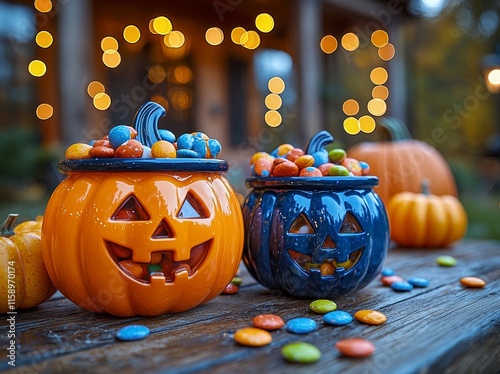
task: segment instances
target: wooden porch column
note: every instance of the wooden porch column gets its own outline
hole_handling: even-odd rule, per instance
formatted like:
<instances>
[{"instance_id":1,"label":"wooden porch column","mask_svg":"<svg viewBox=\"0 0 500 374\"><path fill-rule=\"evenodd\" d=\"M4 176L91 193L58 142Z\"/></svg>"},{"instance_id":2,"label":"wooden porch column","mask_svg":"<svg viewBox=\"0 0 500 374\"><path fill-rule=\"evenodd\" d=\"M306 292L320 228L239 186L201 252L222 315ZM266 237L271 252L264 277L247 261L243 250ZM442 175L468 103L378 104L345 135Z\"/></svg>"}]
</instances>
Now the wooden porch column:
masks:
<instances>
[{"instance_id":1,"label":"wooden porch column","mask_svg":"<svg viewBox=\"0 0 500 374\"><path fill-rule=\"evenodd\" d=\"M323 65L321 61L321 51L319 45L322 35L322 2L315 0L298 0L295 15L294 13L295 21L291 25L297 25L296 44L298 46L296 62L298 66L299 130L299 134L302 139L309 140L313 135L324 127L324 117L323 102L321 96L321 92L324 72Z\"/></svg>"},{"instance_id":2,"label":"wooden porch column","mask_svg":"<svg viewBox=\"0 0 500 374\"><path fill-rule=\"evenodd\" d=\"M89 110L92 106L92 102L86 92L86 87L93 77L92 68L93 64L92 43L93 39L92 16L92 0L79 0L77 1L66 1L60 4L58 16L59 20L58 41L59 47L60 89L61 133L61 143L66 144L84 140L83 131L89 126Z\"/></svg>"}]
</instances>

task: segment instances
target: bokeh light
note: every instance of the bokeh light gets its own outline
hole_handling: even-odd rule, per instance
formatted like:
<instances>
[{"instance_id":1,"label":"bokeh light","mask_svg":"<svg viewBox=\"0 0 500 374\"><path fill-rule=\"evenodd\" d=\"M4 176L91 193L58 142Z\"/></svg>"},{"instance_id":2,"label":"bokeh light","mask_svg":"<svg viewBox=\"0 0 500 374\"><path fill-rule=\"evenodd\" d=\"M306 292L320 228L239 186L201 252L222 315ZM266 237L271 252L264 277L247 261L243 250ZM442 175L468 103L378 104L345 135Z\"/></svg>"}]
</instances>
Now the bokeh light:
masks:
<instances>
[{"instance_id":1,"label":"bokeh light","mask_svg":"<svg viewBox=\"0 0 500 374\"><path fill-rule=\"evenodd\" d=\"M259 34L255 31L251 30L246 32L241 36L241 44L246 48L252 50L256 49L260 44L260 38Z\"/></svg>"},{"instance_id":2,"label":"bokeh light","mask_svg":"<svg viewBox=\"0 0 500 374\"><path fill-rule=\"evenodd\" d=\"M176 66L173 72L173 77L176 83L181 84L186 84L190 83L193 79L194 75L191 69L187 66L183 65Z\"/></svg>"},{"instance_id":3,"label":"bokeh light","mask_svg":"<svg viewBox=\"0 0 500 374\"><path fill-rule=\"evenodd\" d=\"M372 98L378 98L384 100L386 100L389 96L389 91L387 87L382 85L377 85L379 86L375 86L372 91Z\"/></svg>"},{"instance_id":4,"label":"bokeh light","mask_svg":"<svg viewBox=\"0 0 500 374\"><path fill-rule=\"evenodd\" d=\"M207 30L205 34L205 38L208 44L213 45L213 46L220 45L224 39L224 35L222 30L220 28L216 27L212 27L208 29Z\"/></svg>"},{"instance_id":5,"label":"bokeh light","mask_svg":"<svg viewBox=\"0 0 500 374\"><path fill-rule=\"evenodd\" d=\"M163 16L160 16L153 19L152 22L151 28L153 29L156 34L165 35L169 34L173 29L173 26L171 22L167 17Z\"/></svg>"},{"instance_id":6,"label":"bokeh light","mask_svg":"<svg viewBox=\"0 0 500 374\"><path fill-rule=\"evenodd\" d=\"M367 133L371 133L375 130L376 126L376 123L373 117L366 115L359 118L359 127L362 132Z\"/></svg>"},{"instance_id":7,"label":"bokeh light","mask_svg":"<svg viewBox=\"0 0 500 374\"><path fill-rule=\"evenodd\" d=\"M109 51L117 51L119 47L118 41L113 37L109 36L105 37L101 40L101 48L104 52Z\"/></svg>"},{"instance_id":8,"label":"bokeh light","mask_svg":"<svg viewBox=\"0 0 500 374\"><path fill-rule=\"evenodd\" d=\"M153 83L158 84L164 81L166 77L166 72L162 65L154 65L148 69L148 79Z\"/></svg>"},{"instance_id":9,"label":"bokeh light","mask_svg":"<svg viewBox=\"0 0 500 374\"><path fill-rule=\"evenodd\" d=\"M115 50L108 50L104 52L103 51L102 60L104 64L104 65L110 68L116 68L121 62L121 56L119 52Z\"/></svg>"},{"instance_id":10,"label":"bokeh light","mask_svg":"<svg viewBox=\"0 0 500 374\"><path fill-rule=\"evenodd\" d=\"M42 104L40 104L36 109L36 114L38 118L42 120L46 120L52 117L54 112L53 108L50 104L44 103Z\"/></svg>"},{"instance_id":11,"label":"bokeh light","mask_svg":"<svg viewBox=\"0 0 500 374\"><path fill-rule=\"evenodd\" d=\"M34 60L30 62L28 66L28 70L30 74L36 77L40 77L44 75L46 73L47 69L47 68L44 62L40 60Z\"/></svg>"},{"instance_id":12,"label":"bokeh light","mask_svg":"<svg viewBox=\"0 0 500 374\"><path fill-rule=\"evenodd\" d=\"M272 93L270 94L268 94L265 99L265 104L268 109L275 110L279 109L282 105L282 100L280 96L276 94Z\"/></svg>"},{"instance_id":13,"label":"bokeh light","mask_svg":"<svg viewBox=\"0 0 500 374\"><path fill-rule=\"evenodd\" d=\"M163 96L161 95L153 95L150 100L157 103L162 106L165 110L168 110L169 106L168 100Z\"/></svg>"},{"instance_id":14,"label":"bokeh light","mask_svg":"<svg viewBox=\"0 0 500 374\"><path fill-rule=\"evenodd\" d=\"M359 39L357 35L353 33L348 33L343 36L341 40L341 44L344 49L348 51L352 51L356 50L359 46Z\"/></svg>"},{"instance_id":15,"label":"bokeh light","mask_svg":"<svg viewBox=\"0 0 500 374\"><path fill-rule=\"evenodd\" d=\"M39 12L46 13L51 11L53 6L51 0L35 0L34 3L34 5L35 9L39 11Z\"/></svg>"},{"instance_id":16,"label":"bokeh light","mask_svg":"<svg viewBox=\"0 0 500 374\"><path fill-rule=\"evenodd\" d=\"M264 33L267 33L273 30L274 26L274 21L273 17L269 14L265 13L261 13L256 17L255 22L256 28L260 31Z\"/></svg>"},{"instance_id":17,"label":"bokeh light","mask_svg":"<svg viewBox=\"0 0 500 374\"><path fill-rule=\"evenodd\" d=\"M42 48L47 48L51 46L53 42L53 37L51 33L47 31L42 31L38 32L35 38L35 40L36 44Z\"/></svg>"},{"instance_id":18,"label":"bokeh light","mask_svg":"<svg viewBox=\"0 0 500 374\"><path fill-rule=\"evenodd\" d=\"M347 117L343 122L343 127L346 133L350 134L351 135L355 135L359 133L360 131L359 120L353 117Z\"/></svg>"},{"instance_id":19,"label":"bokeh light","mask_svg":"<svg viewBox=\"0 0 500 374\"><path fill-rule=\"evenodd\" d=\"M94 98L97 94L106 92L105 91L105 87L101 82L97 81L93 81L89 83L87 87L87 93L88 93L90 97Z\"/></svg>"},{"instance_id":20,"label":"bokeh light","mask_svg":"<svg viewBox=\"0 0 500 374\"><path fill-rule=\"evenodd\" d=\"M378 49L378 56L384 61L388 61L392 59L395 55L395 48L390 42L383 47Z\"/></svg>"},{"instance_id":21,"label":"bokeh light","mask_svg":"<svg viewBox=\"0 0 500 374\"><path fill-rule=\"evenodd\" d=\"M371 100L368 103L367 108L369 112L370 113L375 116L380 116L384 115L387 109L387 107L386 102L380 99L376 98Z\"/></svg>"},{"instance_id":22,"label":"bokeh light","mask_svg":"<svg viewBox=\"0 0 500 374\"><path fill-rule=\"evenodd\" d=\"M282 78L278 77L272 77L268 82L268 87L271 92L277 94L281 94L285 89L285 83Z\"/></svg>"},{"instance_id":23,"label":"bokeh light","mask_svg":"<svg viewBox=\"0 0 500 374\"><path fill-rule=\"evenodd\" d=\"M385 46L389 41L389 35L383 30L377 30L373 32L371 36L371 40L372 44L378 48L381 48Z\"/></svg>"},{"instance_id":24,"label":"bokeh light","mask_svg":"<svg viewBox=\"0 0 500 374\"><path fill-rule=\"evenodd\" d=\"M104 93L99 93L94 96L93 100L93 104L96 109L100 110L104 110L108 109L111 104L111 99L108 94Z\"/></svg>"},{"instance_id":25,"label":"bokeh light","mask_svg":"<svg viewBox=\"0 0 500 374\"><path fill-rule=\"evenodd\" d=\"M123 35L124 39L129 43L133 44L138 42L141 36L141 35L140 31L138 27L134 25L129 25L124 28Z\"/></svg>"},{"instance_id":26,"label":"bokeh light","mask_svg":"<svg viewBox=\"0 0 500 374\"><path fill-rule=\"evenodd\" d=\"M270 110L265 113L265 121L268 126L273 127L278 127L282 122L282 117L280 113L275 110Z\"/></svg>"},{"instance_id":27,"label":"bokeh light","mask_svg":"<svg viewBox=\"0 0 500 374\"><path fill-rule=\"evenodd\" d=\"M329 54L333 53L338 47L338 42L336 38L334 36L330 35L326 35L321 39L320 43L320 47L323 52Z\"/></svg>"},{"instance_id":28,"label":"bokeh light","mask_svg":"<svg viewBox=\"0 0 500 374\"><path fill-rule=\"evenodd\" d=\"M388 74L387 70L382 67L376 67L371 71L370 75L370 79L374 85L381 85L385 84L388 78Z\"/></svg>"},{"instance_id":29,"label":"bokeh light","mask_svg":"<svg viewBox=\"0 0 500 374\"><path fill-rule=\"evenodd\" d=\"M491 71L488 74L487 78L489 82L493 85L500 85L500 69L495 69Z\"/></svg>"},{"instance_id":30,"label":"bokeh light","mask_svg":"<svg viewBox=\"0 0 500 374\"><path fill-rule=\"evenodd\" d=\"M178 110L186 110L190 108L192 104L191 95L190 91L184 88L174 88L170 93L170 100L172 104L173 107Z\"/></svg>"},{"instance_id":31,"label":"bokeh light","mask_svg":"<svg viewBox=\"0 0 500 374\"><path fill-rule=\"evenodd\" d=\"M342 108L344 113L349 116L353 116L357 114L359 111L359 104L356 100L352 99L347 99L343 104Z\"/></svg>"},{"instance_id":32,"label":"bokeh light","mask_svg":"<svg viewBox=\"0 0 500 374\"><path fill-rule=\"evenodd\" d=\"M167 47L174 48L180 48L184 45L185 41L185 37L183 33L179 31L171 31L171 32L164 36L164 43Z\"/></svg>"},{"instance_id":33,"label":"bokeh light","mask_svg":"<svg viewBox=\"0 0 500 374\"><path fill-rule=\"evenodd\" d=\"M246 30L242 27L235 27L231 32L231 39L235 44L240 45L242 44L242 37L245 32L246 34Z\"/></svg>"}]
</instances>

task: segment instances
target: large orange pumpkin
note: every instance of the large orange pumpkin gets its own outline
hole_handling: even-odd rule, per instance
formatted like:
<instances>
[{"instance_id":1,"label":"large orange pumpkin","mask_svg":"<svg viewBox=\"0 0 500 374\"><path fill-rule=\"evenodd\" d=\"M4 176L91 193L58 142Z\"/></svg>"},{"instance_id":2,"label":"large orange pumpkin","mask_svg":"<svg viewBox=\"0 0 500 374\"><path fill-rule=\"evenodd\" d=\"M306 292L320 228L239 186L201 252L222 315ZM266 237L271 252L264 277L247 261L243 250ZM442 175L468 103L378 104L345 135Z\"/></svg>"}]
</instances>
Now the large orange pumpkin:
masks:
<instances>
[{"instance_id":1,"label":"large orange pumpkin","mask_svg":"<svg viewBox=\"0 0 500 374\"><path fill-rule=\"evenodd\" d=\"M392 195L405 191L416 193L420 191L422 180L426 179L430 181L434 195L450 195L457 196L457 188L451 171L447 163L440 153L433 147L426 143L412 138L405 126L400 121L389 118L384 118L379 121L379 125L390 133L391 140L379 142L365 142L355 145L347 151L350 157L367 162L370 166L370 174L378 176L380 185L374 189L386 205Z\"/></svg>"}]
</instances>

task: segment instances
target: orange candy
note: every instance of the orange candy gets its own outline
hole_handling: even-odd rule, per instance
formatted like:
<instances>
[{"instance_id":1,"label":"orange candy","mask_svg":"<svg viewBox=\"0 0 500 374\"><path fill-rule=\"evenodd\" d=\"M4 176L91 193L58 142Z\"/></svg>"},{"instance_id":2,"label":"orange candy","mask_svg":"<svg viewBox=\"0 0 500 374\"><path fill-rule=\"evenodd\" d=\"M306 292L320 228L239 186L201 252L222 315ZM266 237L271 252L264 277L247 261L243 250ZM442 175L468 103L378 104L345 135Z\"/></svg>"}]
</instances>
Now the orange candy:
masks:
<instances>
[{"instance_id":1,"label":"orange candy","mask_svg":"<svg viewBox=\"0 0 500 374\"><path fill-rule=\"evenodd\" d=\"M254 327L266 330L277 330L283 327L285 323L283 319L280 317L276 315L272 314L260 314L262 315L255 316L252 320Z\"/></svg>"},{"instance_id":2,"label":"orange candy","mask_svg":"<svg viewBox=\"0 0 500 374\"><path fill-rule=\"evenodd\" d=\"M353 158L345 158L341 164L343 166L347 168L353 175L357 176L361 176L362 174L362 168L358 160L357 160Z\"/></svg>"},{"instance_id":3,"label":"orange candy","mask_svg":"<svg viewBox=\"0 0 500 374\"><path fill-rule=\"evenodd\" d=\"M155 142L151 148L151 154L153 158L176 158L176 151L175 146L171 143L167 141L163 140Z\"/></svg>"},{"instance_id":4,"label":"orange candy","mask_svg":"<svg viewBox=\"0 0 500 374\"><path fill-rule=\"evenodd\" d=\"M116 149L115 156L121 158L141 158L143 153L143 148L142 144L138 141L134 139L131 139L121 145Z\"/></svg>"},{"instance_id":5,"label":"orange candy","mask_svg":"<svg viewBox=\"0 0 500 374\"><path fill-rule=\"evenodd\" d=\"M256 161L262 158L268 159L272 162L274 159L275 158L266 152L257 152L251 157L250 161L250 165L254 165Z\"/></svg>"},{"instance_id":6,"label":"orange candy","mask_svg":"<svg viewBox=\"0 0 500 374\"><path fill-rule=\"evenodd\" d=\"M382 324L386 322L387 318L384 314L378 311L372 310L360 310L354 314L354 316L357 320L366 324L373 325L378 325Z\"/></svg>"},{"instance_id":7,"label":"orange candy","mask_svg":"<svg viewBox=\"0 0 500 374\"><path fill-rule=\"evenodd\" d=\"M289 144L283 144L279 146L278 145L277 151L277 155L280 156L284 156L288 153L293 149L294 149L293 145Z\"/></svg>"},{"instance_id":8,"label":"orange candy","mask_svg":"<svg viewBox=\"0 0 500 374\"><path fill-rule=\"evenodd\" d=\"M299 170L298 166L294 163L290 161L284 161L286 162L282 162L275 166L272 172L273 176L278 177L291 177L298 176L299 172Z\"/></svg>"},{"instance_id":9,"label":"orange candy","mask_svg":"<svg viewBox=\"0 0 500 374\"><path fill-rule=\"evenodd\" d=\"M297 166L301 169L308 167L313 166L313 165L315 161L314 157L311 155L303 155L301 156L300 156L294 161Z\"/></svg>"},{"instance_id":10,"label":"orange candy","mask_svg":"<svg viewBox=\"0 0 500 374\"><path fill-rule=\"evenodd\" d=\"M476 277L464 277L460 279L460 282L463 286L473 288L481 288L485 286L487 284L486 283L483 279Z\"/></svg>"},{"instance_id":11,"label":"orange candy","mask_svg":"<svg viewBox=\"0 0 500 374\"><path fill-rule=\"evenodd\" d=\"M347 338L349 339L344 339L337 342L335 346L339 351L342 355L352 357L366 357L372 355L375 350L374 345L370 341L360 338Z\"/></svg>"},{"instance_id":12,"label":"orange candy","mask_svg":"<svg viewBox=\"0 0 500 374\"><path fill-rule=\"evenodd\" d=\"M272 343L272 338L271 334L267 331L259 328L251 327L248 327L237 330L234 335L234 339L237 343L248 346L260 347Z\"/></svg>"},{"instance_id":13,"label":"orange candy","mask_svg":"<svg viewBox=\"0 0 500 374\"><path fill-rule=\"evenodd\" d=\"M91 157L90 155L90 151L93 147L89 145L84 143L76 143L71 145L66 149L65 155L66 159L86 159Z\"/></svg>"},{"instance_id":14,"label":"orange candy","mask_svg":"<svg viewBox=\"0 0 500 374\"><path fill-rule=\"evenodd\" d=\"M91 158L110 158L114 157L115 153L115 151L112 147L104 146L95 146L89 150L89 154Z\"/></svg>"},{"instance_id":15,"label":"orange candy","mask_svg":"<svg viewBox=\"0 0 500 374\"><path fill-rule=\"evenodd\" d=\"M328 176L329 174L328 175L330 168L336 165L333 163L328 163L330 162L326 163L325 163L319 166L318 168L322 174L324 176Z\"/></svg>"},{"instance_id":16,"label":"orange candy","mask_svg":"<svg viewBox=\"0 0 500 374\"><path fill-rule=\"evenodd\" d=\"M294 148L291 150L286 154L286 158L290 161L295 162L296 159L304 155L304 151L302 149L298 148Z\"/></svg>"},{"instance_id":17,"label":"orange candy","mask_svg":"<svg viewBox=\"0 0 500 374\"><path fill-rule=\"evenodd\" d=\"M300 170L299 176L304 177L322 177L323 175L319 169L311 166L310 166Z\"/></svg>"},{"instance_id":18,"label":"orange candy","mask_svg":"<svg viewBox=\"0 0 500 374\"><path fill-rule=\"evenodd\" d=\"M262 157L255 161L254 165L253 163L254 169L254 173L259 176L263 176L266 177L270 176L273 167L273 163L270 159Z\"/></svg>"}]
</instances>

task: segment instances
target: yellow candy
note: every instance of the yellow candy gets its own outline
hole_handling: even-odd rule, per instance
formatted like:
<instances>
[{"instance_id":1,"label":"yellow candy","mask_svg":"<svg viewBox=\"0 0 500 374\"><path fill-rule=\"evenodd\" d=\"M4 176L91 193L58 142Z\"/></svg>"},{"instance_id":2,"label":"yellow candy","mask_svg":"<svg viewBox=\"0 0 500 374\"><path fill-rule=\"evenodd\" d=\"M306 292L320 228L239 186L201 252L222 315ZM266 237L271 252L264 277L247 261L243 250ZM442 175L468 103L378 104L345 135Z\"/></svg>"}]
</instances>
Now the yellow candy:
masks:
<instances>
[{"instance_id":1,"label":"yellow candy","mask_svg":"<svg viewBox=\"0 0 500 374\"><path fill-rule=\"evenodd\" d=\"M151 148L151 154L153 158L176 158L176 151L175 146L171 143L167 141L162 140L160 141L155 142Z\"/></svg>"},{"instance_id":2,"label":"yellow candy","mask_svg":"<svg viewBox=\"0 0 500 374\"><path fill-rule=\"evenodd\" d=\"M70 159L74 160L81 159L85 159L90 158L89 152L92 148L92 146L84 143L77 143L70 145L66 150L65 155L66 159Z\"/></svg>"},{"instance_id":3,"label":"yellow candy","mask_svg":"<svg viewBox=\"0 0 500 374\"><path fill-rule=\"evenodd\" d=\"M254 165L257 160L261 158L268 159L272 162L273 160L274 162L274 157L268 153L266 152L257 152L251 157L250 161L250 165Z\"/></svg>"},{"instance_id":4,"label":"yellow candy","mask_svg":"<svg viewBox=\"0 0 500 374\"><path fill-rule=\"evenodd\" d=\"M285 155L293 149L294 149L294 146L290 144L283 144L279 146L278 146L277 150L277 154L280 156L284 156Z\"/></svg>"}]
</instances>

